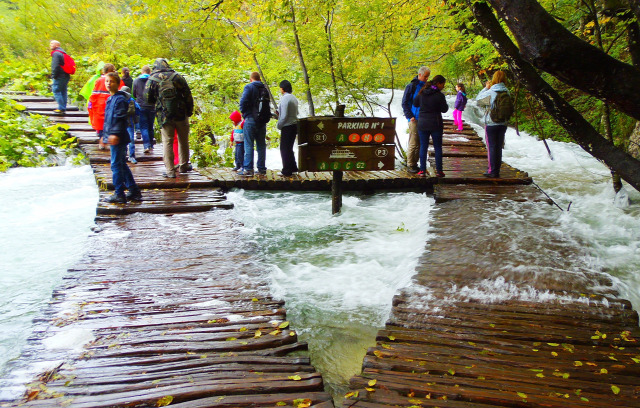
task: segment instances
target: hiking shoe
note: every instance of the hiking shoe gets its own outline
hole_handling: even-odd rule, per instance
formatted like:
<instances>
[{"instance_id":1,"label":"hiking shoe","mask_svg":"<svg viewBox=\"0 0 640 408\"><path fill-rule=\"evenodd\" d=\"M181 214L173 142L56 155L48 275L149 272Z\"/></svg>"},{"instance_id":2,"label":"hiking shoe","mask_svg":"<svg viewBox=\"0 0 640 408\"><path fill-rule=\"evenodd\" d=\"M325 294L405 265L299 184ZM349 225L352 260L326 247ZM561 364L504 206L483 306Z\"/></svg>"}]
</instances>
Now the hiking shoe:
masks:
<instances>
[{"instance_id":1,"label":"hiking shoe","mask_svg":"<svg viewBox=\"0 0 640 408\"><path fill-rule=\"evenodd\" d=\"M417 176L421 177L425 177L429 174L425 171L418 171L417 174Z\"/></svg>"},{"instance_id":2,"label":"hiking shoe","mask_svg":"<svg viewBox=\"0 0 640 408\"><path fill-rule=\"evenodd\" d=\"M54 108L53 113L57 115L62 115L66 114L66 111L65 110L55 109Z\"/></svg>"},{"instance_id":3,"label":"hiking shoe","mask_svg":"<svg viewBox=\"0 0 640 408\"><path fill-rule=\"evenodd\" d=\"M193 170L193 168L192 164L188 163L183 166L179 166L179 170L181 173L185 173Z\"/></svg>"},{"instance_id":4,"label":"hiking shoe","mask_svg":"<svg viewBox=\"0 0 640 408\"><path fill-rule=\"evenodd\" d=\"M416 166L410 166L407 171L410 173L414 173L414 174L419 172L419 168Z\"/></svg>"},{"instance_id":5,"label":"hiking shoe","mask_svg":"<svg viewBox=\"0 0 640 408\"><path fill-rule=\"evenodd\" d=\"M287 173L279 172L278 175L282 177L292 177L293 173Z\"/></svg>"},{"instance_id":6,"label":"hiking shoe","mask_svg":"<svg viewBox=\"0 0 640 408\"><path fill-rule=\"evenodd\" d=\"M242 168L238 167L235 167L231 170L234 172L236 172L240 170Z\"/></svg>"},{"instance_id":7,"label":"hiking shoe","mask_svg":"<svg viewBox=\"0 0 640 408\"><path fill-rule=\"evenodd\" d=\"M492 178L499 178L499 175L487 172L483 173L484 178L485 177Z\"/></svg>"},{"instance_id":8,"label":"hiking shoe","mask_svg":"<svg viewBox=\"0 0 640 408\"><path fill-rule=\"evenodd\" d=\"M142 195L140 190L139 189L134 191L129 191L126 195L126 199L129 201L142 201Z\"/></svg>"},{"instance_id":9,"label":"hiking shoe","mask_svg":"<svg viewBox=\"0 0 640 408\"><path fill-rule=\"evenodd\" d=\"M266 175L267 172L265 168L264 170L258 170L258 174L265 175Z\"/></svg>"},{"instance_id":10,"label":"hiking shoe","mask_svg":"<svg viewBox=\"0 0 640 408\"><path fill-rule=\"evenodd\" d=\"M129 156L129 162L131 162L133 164L137 164L138 162L135 157L131 156L130 158Z\"/></svg>"},{"instance_id":11,"label":"hiking shoe","mask_svg":"<svg viewBox=\"0 0 640 408\"><path fill-rule=\"evenodd\" d=\"M105 202L116 204L116 203L121 204L126 204L127 200L124 194L122 195L115 194L115 193L105 200L107 201Z\"/></svg>"},{"instance_id":12,"label":"hiking shoe","mask_svg":"<svg viewBox=\"0 0 640 408\"><path fill-rule=\"evenodd\" d=\"M436 177L441 178L445 177L445 173L442 171L436 171Z\"/></svg>"},{"instance_id":13,"label":"hiking shoe","mask_svg":"<svg viewBox=\"0 0 640 408\"><path fill-rule=\"evenodd\" d=\"M168 173L164 172L163 174L162 172L163 177L168 178L176 178L176 174L174 173Z\"/></svg>"},{"instance_id":14,"label":"hiking shoe","mask_svg":"<svg viewBox=\"0 0 640 408\"><path fill-rule=\"evenodd\" d=\"M248 176L253 176L254 174L252 170L243 169L237 172L237 174L241 176L245 176L250 177Z\"/></svg>"},{"instance_id":15,"label":"hiking shoe","mask_svg":"<svg viewBox=\"0 0 640 408\"><path fill-rule=\"evenodd\" d=\"M150 148L145 148L143 152L146 154L150 153Z\"/></svg>"}]
</instances>

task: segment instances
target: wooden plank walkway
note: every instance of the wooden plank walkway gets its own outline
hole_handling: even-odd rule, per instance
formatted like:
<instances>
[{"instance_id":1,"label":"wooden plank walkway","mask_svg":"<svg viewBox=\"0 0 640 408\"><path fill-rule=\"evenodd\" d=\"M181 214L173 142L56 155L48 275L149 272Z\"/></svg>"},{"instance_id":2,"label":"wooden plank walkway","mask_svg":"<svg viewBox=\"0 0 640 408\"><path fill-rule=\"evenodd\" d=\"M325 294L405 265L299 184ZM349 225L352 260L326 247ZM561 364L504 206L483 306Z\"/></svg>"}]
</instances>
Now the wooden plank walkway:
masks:
<instances>
[{"instance_id":1,"label":"wooden plank walkway","mask_svg":"<svg viewBox=\"0 0 640 408\"><path fill-rule=\"evenodd\" d=\"M52 301L36 322L37 326L20 360L29 365L58 363L28 384L23 396L10 401L0 401L0 406L100 408L105 407L152 407L169 405L179 407L333 407L331 396L325 392L321 375L314 369L305 353L307 347L287 321L283 302L270 298L268 277L252 243L248 242L229 212L209 210L234 207L210 180L193 171L169 180L163 177L162 155L154 152L136 165L129 165L142 191L143 201L123 205L105 203L112 187L107 151L97 150L95 133L88 127L86 113L64 116L52 116L52 120L69 125L89 159L101 191L97 209L97 226L82 261L70 269L63 285L54 292ZM39 98L22 97L24 106L50 115L56 104ZM24 379L18 375L1 382L20 393L24 387ZM83 340L78 345L69 344L78 333ZM128 216L137 213L150 213L145 216Z\"/></svg>"},{"instance_id":2,"label":"wooden plank walkway","mask_svg":"<svg viewBox=\"0 0 640 408\"><path fill-rule=\"evenodd\" d=\"M485 186L452 190L451 186L436 186L436 198L440 203L432 213L430 228L433 235L418 265L412 284L395 296L391 316L384 329L378 332L376 346L368 350L363 363L363 373L350 380L351 389L343 403L344 407L382 408L387 407L640 407L640 332L637 315L628 301L620 299L607 274L585 270L572 260L579 256L557 236L558 226L539 218L511 217L509 225L497 224L494 219L513 206L522 207L521 213L531 216L542 197L532 198L529 203L495 202L500 196L517 194L525 197L530 193L504 191L504 186L494 187L488 192ZM519 251L548 253L535 258L518 256Z\"/></svg>"}]
</instances>

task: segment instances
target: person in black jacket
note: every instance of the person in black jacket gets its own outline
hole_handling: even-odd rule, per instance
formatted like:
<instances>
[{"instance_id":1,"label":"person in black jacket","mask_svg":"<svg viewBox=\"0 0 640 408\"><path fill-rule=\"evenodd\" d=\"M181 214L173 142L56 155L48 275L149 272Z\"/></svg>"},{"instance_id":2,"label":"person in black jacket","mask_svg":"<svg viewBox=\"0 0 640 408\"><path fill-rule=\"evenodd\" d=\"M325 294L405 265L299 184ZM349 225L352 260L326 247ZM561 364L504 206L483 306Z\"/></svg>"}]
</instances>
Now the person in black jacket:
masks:
<instances>
[{"instance_id":1,"label":"person in black jacket","mask_svg":"<svg viewBox=\"0 0 640 408\"><path fill-rule=\"evenodd\" d=\"M418 175L423 177L427 175L426 166L426 162L429 143L429 138L432 137L434 146L436 166L436 177L444 177L442 161L442 148L443 122L441 113L448 112L448 105L444 95L441 91L444 87L446 80L442 75L437 75L430 81L426 83L414 99L414 106L419 107L418 126L418 131L420 139L420 169Z\"/></svg>"}]
</instances>

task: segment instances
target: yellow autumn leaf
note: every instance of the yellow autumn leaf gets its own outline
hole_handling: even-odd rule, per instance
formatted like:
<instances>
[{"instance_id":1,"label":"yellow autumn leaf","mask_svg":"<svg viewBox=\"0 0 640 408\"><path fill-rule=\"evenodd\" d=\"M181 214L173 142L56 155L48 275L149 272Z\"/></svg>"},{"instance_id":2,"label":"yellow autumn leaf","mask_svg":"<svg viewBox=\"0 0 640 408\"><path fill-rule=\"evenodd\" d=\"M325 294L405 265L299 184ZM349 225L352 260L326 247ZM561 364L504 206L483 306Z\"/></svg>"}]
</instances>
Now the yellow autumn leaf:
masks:
<instances>
[{"instance_id":1,"label":"yellow autumn leaf","mask_svg":"<svg viewBox=\"0 0 640 408\"><path fill-rule=\"evenodd\" d=\"M388 336L388 339L391 341L393 341L397 338L394 336Z\"/></svg>"},{"instance_id":2,"label":"yellow autumn leaf","mask_svg":"<svg viewBox=\"0 0 640 408\"><path fill-rule=\"evenodd\" d=\"M617 395L620 393L620 388L614 385L611 385L611 389L614 394Z\"/></svg>"},{"instance_id":3,"label":"yellow autumn leaf","mask_svg":"<svg viewBox=\"0 0 640 408\"><path fill-rule=\"evenodd\" d=\"M284 329L288 327L290 322L286 321L282 323L278 326L280 329Z\"/></svg>"},{"instance_id":4,"label":"yellow autumn leaf","mask_svg":"<svg viewBox=\"0 0 640 408\"><path fill-rule=\"evenodd\" d=\"M294 376L289 376L288 378L295 381L300 381L301 379L302 378L298 375L292 375Z\"/></svg>"},{"instance_id":5,"label":"yellow autumn leaf","mask_svg":"<svg viewBox=\"0 0 640 408\"><path fill-rule=\"evenodd\" d=\"M254 297L252 300L252 302L257 302L260 300Z\"/></svg>"},{"instance_id":6,"label":"yellow autumn leaf","mask_svg":"<svg viewBox=\"0 0 640 408\"><path fill-rule=\"evenodd\" d=\"M379 350L375 350L373 353L376 357L381 358L383 357L383 353Z\"/></svg>"},{"instance_id":7,"label":"yellow autumn leaf","mask_svg":"<svg viewBox=\"0 0 640 408\"><path fill-rule=\"evenodd\" d=\"M156 406L158 407L162 407L167 406L171 404L173 400L173 396L164 396L157 401Z\"/></svg>"},{"instance_id":8,"label":"yellow autumn leaf","mask_svg":"<svg viewBox=\"0 0 640 408\"><path fill-rule=\"evenodd\" d=\"M526 394L521 392L517 392L517 394L520 398L525 399L527 399L527 395Z\"/></svg>"},{"instance_id":9,"label":"yellow autumn leaf","mask_svg":"<svg viewBox=\"0 0 640 408\"><path fill-rule=\"evenodd\" d=\"M368 386L371 387L375 386L377 382L376 378L368 381Z\"/></svg>"},{"instance_id":10,"label":"yellow autumn leaf","mask_svg":"<svg viewBox=\"0 0 640 408\"><path fill-rule=\"evenodd\" d=\"M376 389L372 388L365 387L365 391L366 390L369 392L375 392L375 390Z\"/></svg>"},{"instance_id":11,"label":"yellow autumn leaf","mask_svg":"<svg viewBox=\"0 0 640 408\"><path fill-rule=\"evenodd\" d=\"M281 331L277 329L278 330L275 330L269 333L270 335L274 335L275 336L281 333Z\"/></svg>"},{"instance_id":12,"label":"yellow autumn leaf","mask_svg":"<svg viewBox=\"0 0 640 408\"><path fill-rule=\"evenodd\" d=\"M600 374L608 374L608 370L606 368L602 368L600 371Z\"/></svg>"},{"instance_id":13,"label":"yellow autumn leaf","mask_svg":"<svg viewBox=\"0 0 640 408\"><path fill-rule=\"evenodd\" d=\"M286 402L280 401L276 403L276 406L286 406L287 404Z\"/></svg>"},{"instance_id":14,"label":"yellow autumn leaf","mask_svg":"<svg viewBox=\"0 0 640 408\"><path fill-rule=\"evenodd\" d=\"M260 330L257 330L254 335L255 338L257 338L261 337L262 333Z\"/></svg>"}]
</instances>

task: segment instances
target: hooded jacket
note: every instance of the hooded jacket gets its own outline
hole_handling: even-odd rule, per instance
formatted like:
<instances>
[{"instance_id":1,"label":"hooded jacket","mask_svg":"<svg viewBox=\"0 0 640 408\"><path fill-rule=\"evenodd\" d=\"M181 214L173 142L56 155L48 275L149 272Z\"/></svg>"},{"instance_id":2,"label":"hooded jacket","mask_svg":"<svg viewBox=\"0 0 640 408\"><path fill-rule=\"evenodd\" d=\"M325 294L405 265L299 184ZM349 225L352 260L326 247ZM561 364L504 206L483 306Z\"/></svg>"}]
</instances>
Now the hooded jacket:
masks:
<instances>
[{"instance_id":1,"label":"hooded jacket","mask_svg":"<svg viewBox=\"0 0 640 408\"><path fill-rule=\"evenodd\" d=\"M505 126L508 125L508 122L504 122L496 123L491 120L489 113L492 106L494 106L495 100L498 92L509 92L505 84L503 83L497 83L492 86L489 89L485 88L477 95L475 99L478 106L485 107L486 109L484 118L486 126L497 126L501 125Z\"/></svg>"},{"instance_id":2,"label":"hooded jacket","mask_svg":"<svg viewBox=\"0 0 640 408\"><path fill-rule=\"evenodd\" d=\"M459 91L457 94L456 99L454 105L454 109L455 109L459 111L464 111L465 108L467 103L467 97L465 92Z\"/></svg>"},{"instance_id":3,"label":"hooded jacket","mask_svg":"<svg viewBox=\"0 0 640 408\"><path fill-rule=\"evenodd\" d=\"M107 89L105 83L105 77L103 74L95 83L94 88L88 102L87 108L91 125L96 131L102 131L104 126L105 110L106 102L110 95L110 93ZM121 80L119 88L120 89L125 85Z\"/></svg>"},{"instance_id":4,"label":"hooded jacket","mask_svg":"<svg viewBox=\"0 0 640 408\"><path fill-rule=\"evenodd\" d=\"M249 119L256 120L258 115L258 108L257 110L259 95L260 97L259 88L264 87L264 84L260 81L253 81L246 85L245 86L239 104L239 109L244 119Z\"/></svg>"},{"instance_id":5,"label":"hooded jacket","mask_svg":"<svg viewBox=\"0 0 640 408\"><path fill-rule=\"evenodd\" d=\"M413 105L420 108L418 119L418 131L443 131L443 122L441 113L447 112L449 108L444 95L436 86L429 86L414 98Z\"/></svg>"},{"instance_id":6,"label":"hooded jacket","mask_svg":"<svg viewBox=\"0 0 640 408\"><path fill-rule=\"evenodd\" d=\"M119 146L130 143L130 137L127 130L128 124L128 112L130 95L122 91L118 91L107 99L104 114L104 133L107 135L115 135L119 137Z\"/></svg>"},{"instance_id":7,"label":"hooded jacket","mask_svg":"<svg viewBox=\"0 0 640 408\"><path fill-rule=\"evenodd\" d=\"M176 73L172 80L173 85L176 91L175 111L167 112L163 106L162 98L159 94L159 82L172 76L175 72L164 58L157 58L154 64L151 74L145 85L143 100L149 105L155 105L156 115L159 125L162 126L169 121L182 121L193 115L194 104L192 95L189 87L186 81L181 75Z\"/></svg>"},{"instance_id":8,"label":"hooded jacket","mask_svg":"<svg viewBox=\"0 0 640 408\"><path fill-rule=\"evenodd\" d=\"M132 94L141 109L149 111L155 111L155 106L146 102L144 98L144 91L149 78L151 74L142 74L133 81Z\"/></svg>"}]
</instances>

